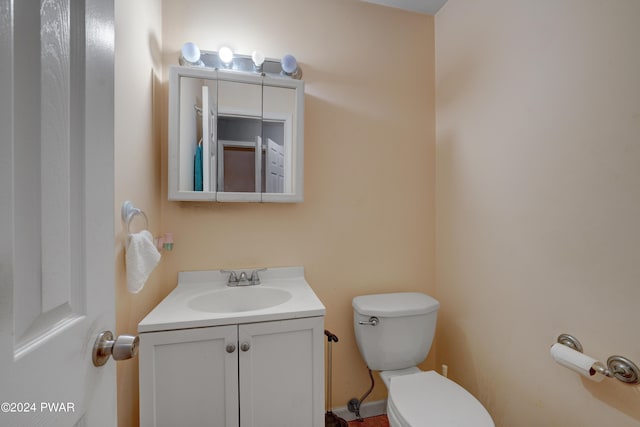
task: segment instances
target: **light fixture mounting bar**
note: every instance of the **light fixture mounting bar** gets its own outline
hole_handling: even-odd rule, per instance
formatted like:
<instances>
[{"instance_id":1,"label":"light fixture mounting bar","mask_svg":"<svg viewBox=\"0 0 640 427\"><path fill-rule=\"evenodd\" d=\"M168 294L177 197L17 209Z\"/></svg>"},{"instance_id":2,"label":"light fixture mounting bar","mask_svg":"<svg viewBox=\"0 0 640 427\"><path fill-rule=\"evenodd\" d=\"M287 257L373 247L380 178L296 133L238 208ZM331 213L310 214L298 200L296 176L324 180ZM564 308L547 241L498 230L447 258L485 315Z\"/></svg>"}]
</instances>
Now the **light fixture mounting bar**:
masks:
<instances>
[{"instance_id":1,"label":"light fixture mounting bar","mask_svg":"<svg viewBox=\"0 0 640 427\"><path fill-rule=\"evenodd\" d=\"M217 51L208 51L202 50L200 58L205 67L213 68L223 70L227 70L247 72L261 72L267 75L275 75L279 77L285 77L294 78L283 72L280 59L266 58L260 69L255 66L251 56L249 55L234 54L231 63L225 64L220 58Z\"/></svg>"}]
</instances>

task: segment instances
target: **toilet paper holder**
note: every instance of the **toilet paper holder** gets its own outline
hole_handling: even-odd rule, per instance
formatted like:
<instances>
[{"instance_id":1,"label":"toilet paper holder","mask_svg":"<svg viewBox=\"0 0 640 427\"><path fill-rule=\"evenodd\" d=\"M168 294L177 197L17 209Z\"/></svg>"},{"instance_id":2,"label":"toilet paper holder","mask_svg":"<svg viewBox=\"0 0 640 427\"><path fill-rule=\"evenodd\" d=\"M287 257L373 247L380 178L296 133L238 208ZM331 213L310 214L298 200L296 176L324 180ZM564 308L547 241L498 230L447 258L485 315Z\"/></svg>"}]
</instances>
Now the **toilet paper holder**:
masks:
<instances>
[{"instance_id":1,"label":"toilet paper holder","mask_svg":"<svg viewBox=\"0 0 640 427\"><path fill-rule=\"evenodd\" d=\"M627 358L619 355L614 355L607 358L607 365L599 361L593 364L592 368L604 376L617 379L622 382L629 384L636 384L640 383L640 370L636 364ZM562 333L557 337L557 342L583 354L583 347L577 338L569 334Z\"/></svg>"}]
</instances>

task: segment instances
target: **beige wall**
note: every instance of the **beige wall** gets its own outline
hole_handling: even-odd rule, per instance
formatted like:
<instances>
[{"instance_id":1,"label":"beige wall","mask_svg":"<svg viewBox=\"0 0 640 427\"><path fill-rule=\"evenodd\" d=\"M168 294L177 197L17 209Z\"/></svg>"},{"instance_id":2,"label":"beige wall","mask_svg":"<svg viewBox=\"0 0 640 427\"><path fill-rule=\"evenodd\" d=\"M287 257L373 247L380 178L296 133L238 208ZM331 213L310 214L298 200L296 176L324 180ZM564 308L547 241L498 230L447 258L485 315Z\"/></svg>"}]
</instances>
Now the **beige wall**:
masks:
<instances>
[{"instance_id":1,"label":"beige wall","mask_svg":"<svg viewBox=\"0 0 640 427\"><path fill-rule=\"evenodd\" d=\"M341 338L334 347L333 406L345 406L349 398L362 395L368 387L368 375L353 336L351 298L359 294L412 289L433 293L435 285L435 165L434 26L432 17L398 11L353 0L286 0L254 1L168 0L146 2L117 1L116 114L116 181L118 301L118 328L121 333L134 331L138 321L176 285L178 271L208 269L304 265L307 279L327 308L326 327ZM192 40L205 50L216 50L225 43L244 55L256 49L273 58L292 52L301 64L306 85L305 108L305 201L300 204L261 204L169 202L166 197L166 73L160 73L157 52L162 51L162 68L175 64L183 42ZM120 203L129 198L149 213L153 233L174 232L175 250L163 253L161 264L139 295L126 294L121 246L124 236L119 219ZM119 426L137 425L137 361L119 364ZM156 115L151 115L152 69L154 78L163 80L153 104ZM382 399L387 392L380 383L368 401ZM154 132L157 118L161 124L158 136Z\"/></svg>"},{"instance_id":2,"label":"beige wall","mask_svg":"<svg viewBox=\"0 0 640 427\"><path fill-rule=\"evenodd\" d=\"M156 236L161 233L160 196L160 116L154 92L161 80L161 4L155 0L115 0L116 32L115 81L115 182L116 278L116 330L119 335L137 333L137 323L164 297L165 291L162 287L160 268L155 271L141 293L134 295L127 292L124 264L124 239L126 235L126 227L121 220L120 209L124 200L130 200L148 215L150 231ZM133 360L118 362L118 427L138 425L138 359ZM144 227L144 221L138 218L131 223L131 231L135 232Z\"/></svg>"},{"instance_id":3,"label":"beige wall","mask_svg":"<svg viewBox=\"0 0 640 427\"><path fill-rule=\"evenodd\" d=\"M175 286L178 271L185 270L300 265L305 267L307 280L327 307L326 327L342 338L334 348L334 403L343 407L350 397L359 396L368 388L368 376L353 337L351 298L356 295L384 291L418 289L431 293L434 287L435 215L435 163L433 18L384 8L351 0L287 0L257 1L163 0L163 65L176 64L181 43L192 41L208 51L227 43L235 52L249 54L256 49L273 58L293 52L303 68L306 87L305 106L305 198L302 204L265 204L168 202L163 185L162 204L163 228L175 234L175 249L163 262L163 285ZM372 399L384 397L384 386L378 387ZM166 181L166 154L161 168Z\"/></svg>"},{"instance_id":4,"label":"beige wall","mask_svg":"<svg viewBox=\"0 0 640 427\"><path fill-rule=\"evenodd\" d=\"M640 426L640 389L611 379L597 385L552 362L548 349L562 331L579 337L587 353L602 360L617 352L640 363L637 328L640 323L640 222L640 56L638 52L640 5L638 1L561 0L553 2L488 0L480 2L450 0L436 17L437 157L437 297L442 301L437 359L450 365L449 374L479 397L492 414L498 426Z\"/></svg>"}]
</instances>

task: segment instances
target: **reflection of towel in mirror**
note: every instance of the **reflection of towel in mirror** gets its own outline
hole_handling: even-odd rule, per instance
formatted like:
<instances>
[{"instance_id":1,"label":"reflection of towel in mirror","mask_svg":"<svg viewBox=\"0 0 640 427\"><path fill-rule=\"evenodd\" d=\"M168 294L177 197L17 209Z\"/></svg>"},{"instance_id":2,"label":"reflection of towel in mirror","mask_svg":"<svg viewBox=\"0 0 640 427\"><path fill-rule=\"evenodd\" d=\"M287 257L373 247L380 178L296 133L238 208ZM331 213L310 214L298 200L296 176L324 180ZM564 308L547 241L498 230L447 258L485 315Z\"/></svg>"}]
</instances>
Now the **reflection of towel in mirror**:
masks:
<instances>
[{"instance_id":1,"label":"reflection of towel in mirror","mask_svg":"<svg viewBox=\"0 0 640 427\"><path fill-rule=\"evenodd\" d=\"M128 290L132 293L136 293L140 292L149 276L158 263L161 256L154 243L153 237L149 231L145 230L138 233L129 234L125 248L126 256L126 264L127 284Z\"/></svg>"},{"instance_id":2,"label":"reflection of towel in mirror","mask_svg":"<svg viewBox=\"0 0 640 427\"><path fill-rule=\"evenodd\" d=\"M203 171L202 167L203 159L203 149L202 145L200 141L196 149L196 152L194 158L194 191L203 191Z\"/></svg>"}]
</instances>

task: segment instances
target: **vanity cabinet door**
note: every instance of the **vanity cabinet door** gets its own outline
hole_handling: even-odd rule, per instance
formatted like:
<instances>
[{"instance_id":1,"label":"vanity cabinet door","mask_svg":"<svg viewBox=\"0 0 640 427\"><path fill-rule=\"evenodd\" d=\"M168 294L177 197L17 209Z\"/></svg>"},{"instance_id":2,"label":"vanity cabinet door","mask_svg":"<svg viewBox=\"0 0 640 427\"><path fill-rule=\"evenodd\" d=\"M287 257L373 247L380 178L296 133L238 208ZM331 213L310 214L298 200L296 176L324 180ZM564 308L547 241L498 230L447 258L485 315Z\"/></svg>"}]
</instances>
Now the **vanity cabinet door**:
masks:
<instances>
[{"instance_id":1,"label":"vanity cabinet door","mask_svg":"<svg viewBox=\"0 0 640 427\"><path fill-rule=\"evenodd\" d=\"M323 317L310 318L239 325L239 346L240 418L242 427L286 426L295 427L324 427L324 374Z\"/></svg>"},{"instance_id":2,"label":"vanity cabinet door","mask_svg":"<svg viewBox=\"0 0 640 427\"><path fill-rule=\"evenodd\" d=\"M235 427L239 426L238 411L238 374L237 325L206 328L146 333L140 334L140 426L145 427L202 427Z\"/></svg>"}]
</instances>

